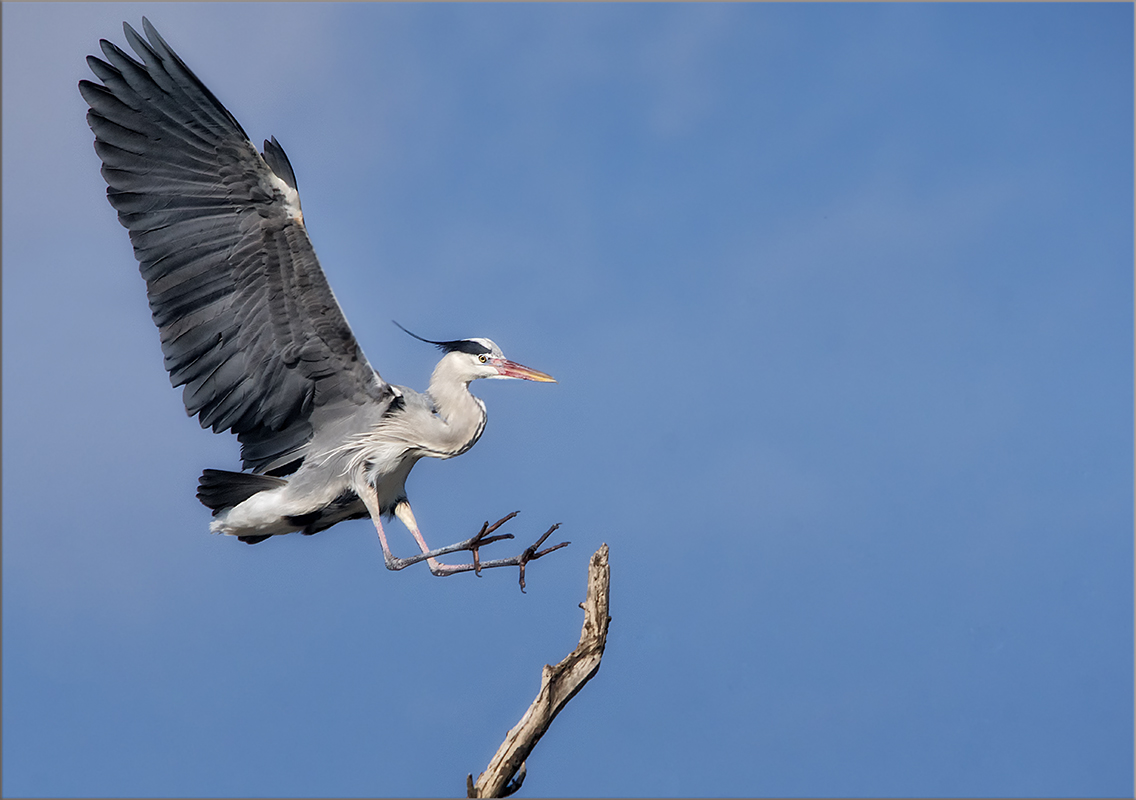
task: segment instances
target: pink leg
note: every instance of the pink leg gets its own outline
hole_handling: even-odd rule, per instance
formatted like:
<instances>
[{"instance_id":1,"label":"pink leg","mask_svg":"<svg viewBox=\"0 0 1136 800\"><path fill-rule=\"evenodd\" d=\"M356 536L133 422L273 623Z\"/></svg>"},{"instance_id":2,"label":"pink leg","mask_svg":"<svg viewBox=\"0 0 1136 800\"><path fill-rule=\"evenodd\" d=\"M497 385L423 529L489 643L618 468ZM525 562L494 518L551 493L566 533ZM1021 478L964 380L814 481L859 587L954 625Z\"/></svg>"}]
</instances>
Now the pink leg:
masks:
<instances>
[{"instance_id":1,"label":"pink leg","mask_svg":"<svg viewBox=\"0 0 1136 800\"><path fill-rule=\"evenodd\" d=\"M430 553L430 549L424 539L417 525L415 518L408 502L403 502L396 505L394 512L398 518L412 534L419 546L422 553L426 554ZM468 571L457 567L443 564L432 556L428 556L426 560L433 575L444 575L453 574L459 571ZM474 568L471 563L468 568Z\"/></svg>"},{"instance_id":2,"label":"pink leg","mask_svg":"<svg viewBox=\"0 0 1136 800\"><path fill-rule=\"evenodd\" d=\"M360 493L366 507L367 507L377 532L383 552L386 567L391 570L399 570L409 565L393 555L388 543L383 527L376 497L373 491Z\"/></svg>"}]
</instances>

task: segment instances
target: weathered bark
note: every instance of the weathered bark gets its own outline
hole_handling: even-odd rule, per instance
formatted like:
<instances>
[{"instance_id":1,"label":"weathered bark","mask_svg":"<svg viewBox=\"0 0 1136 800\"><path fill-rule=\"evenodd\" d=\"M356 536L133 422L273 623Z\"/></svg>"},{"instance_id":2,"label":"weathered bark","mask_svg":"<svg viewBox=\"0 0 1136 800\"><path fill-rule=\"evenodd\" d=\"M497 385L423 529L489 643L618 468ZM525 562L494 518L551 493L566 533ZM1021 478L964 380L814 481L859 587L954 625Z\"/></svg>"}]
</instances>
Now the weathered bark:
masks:
<instances>
[{"instance_id":1,"label":"weathered bark","mask_svg":"<svg viewBox=\"0 0 1136 800\"><path fill-rule=\"evenodd\" d=\"M525 760L560 711L598 671L604 650L609 621L609 582L608 547L605 543L590 559L587 595L581 606L586 614L579 643L575 650L555 666L544 665L539 694L516 726L508 734L486 769L474 783L472 775L467 776L467 796L471 798L507 797L519 789L526 775Z\"/></svg>"}]
</instances>

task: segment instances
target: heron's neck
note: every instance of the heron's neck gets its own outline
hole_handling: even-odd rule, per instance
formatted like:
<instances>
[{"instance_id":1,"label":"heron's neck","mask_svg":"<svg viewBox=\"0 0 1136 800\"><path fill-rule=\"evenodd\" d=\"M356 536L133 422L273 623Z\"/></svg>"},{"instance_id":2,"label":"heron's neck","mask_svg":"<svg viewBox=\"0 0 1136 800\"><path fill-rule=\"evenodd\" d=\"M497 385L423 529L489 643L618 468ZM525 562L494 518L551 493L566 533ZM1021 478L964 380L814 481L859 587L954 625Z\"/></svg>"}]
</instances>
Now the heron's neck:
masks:
<instances>
[{"instance_id":1,"label":"heron's neck","mask_svg":"<svg viewBox=\"0 0 1136 800\"><path fill-rule=\"evenodd\" d=\"M439 362L432 375L428 390L440 418L445 422L450 446L455 455L464 452L476 442L484 429L486 414L484 404L469 391L469 380L458 374L448 358Z\"/></svg>"}]
</instances>

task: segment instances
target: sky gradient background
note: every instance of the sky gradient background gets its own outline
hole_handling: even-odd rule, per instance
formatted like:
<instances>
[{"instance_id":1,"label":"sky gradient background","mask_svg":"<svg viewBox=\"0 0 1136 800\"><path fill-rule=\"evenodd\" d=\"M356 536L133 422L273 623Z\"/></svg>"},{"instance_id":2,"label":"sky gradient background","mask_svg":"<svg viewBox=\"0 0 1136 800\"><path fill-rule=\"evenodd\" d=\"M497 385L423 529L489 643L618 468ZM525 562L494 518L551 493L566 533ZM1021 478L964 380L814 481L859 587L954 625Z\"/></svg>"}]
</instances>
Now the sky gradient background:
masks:
<instances>
[{"instance_id":1,"label":"sky gradient background","mask_svg":"<svg viewBox=\"0 0 1136 800\"><path fill-rule=\"evenodd\" d=\"M3 793L7 795L460 796L538 691L541 664L558 662L577 642L588 557L604 541L611 546L613 623L602 670L557 720L530 760L524 795L1131 795L1133 787L1133 15L1132 5L240 5L3 4ZM525 596L512 569L436 580L423 568L388 574L369 521L249 547L208 533L209 514L193 497L202 467L236 468L237 441L200 430L169 385L128 239L107 201L77 85L101 36L124 45L120 22L149 19L258 142L275 134L295 166L311 238L361 345L386 379L424 389L437 352L397 331L392 318L430 339L491 336L511 358L557 376L559 385L478 382L490 418L483 441L458 460L420 462L407 487L427 540L441 546L516 508L519 547L557 521L572 547L532 566ZM413 540L394 522L395 552L413 553Z\"/></svg>"}]
</instances>

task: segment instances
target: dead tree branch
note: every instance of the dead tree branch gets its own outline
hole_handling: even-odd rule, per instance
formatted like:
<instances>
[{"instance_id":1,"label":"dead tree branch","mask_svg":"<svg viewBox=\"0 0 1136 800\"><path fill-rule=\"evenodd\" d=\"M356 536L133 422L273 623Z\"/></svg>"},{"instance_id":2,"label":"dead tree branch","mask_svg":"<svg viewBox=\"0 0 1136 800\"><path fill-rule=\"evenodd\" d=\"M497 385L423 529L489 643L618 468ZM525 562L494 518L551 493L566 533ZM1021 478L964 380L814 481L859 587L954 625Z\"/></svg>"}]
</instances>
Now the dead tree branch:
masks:
<instances>
[{"instance_id":1,"label":"dead tree branch","mask_svg":"<svg viewBox=\"0 0 1136 800\"><path fill-rule=\"evenodd\" d=\"M543 666L540 691L517 725L511 730L483 773L474 781L472 775L467 776L467 796L471 798L489 798L508 797L520 788L526 773L525 761L560 711L598 671L604 650L609 621L609 582L608 547L605 543L590 559L587 594L581 606L586 614L578 647L556 666Z\"/></svg>"}]
</instances>

